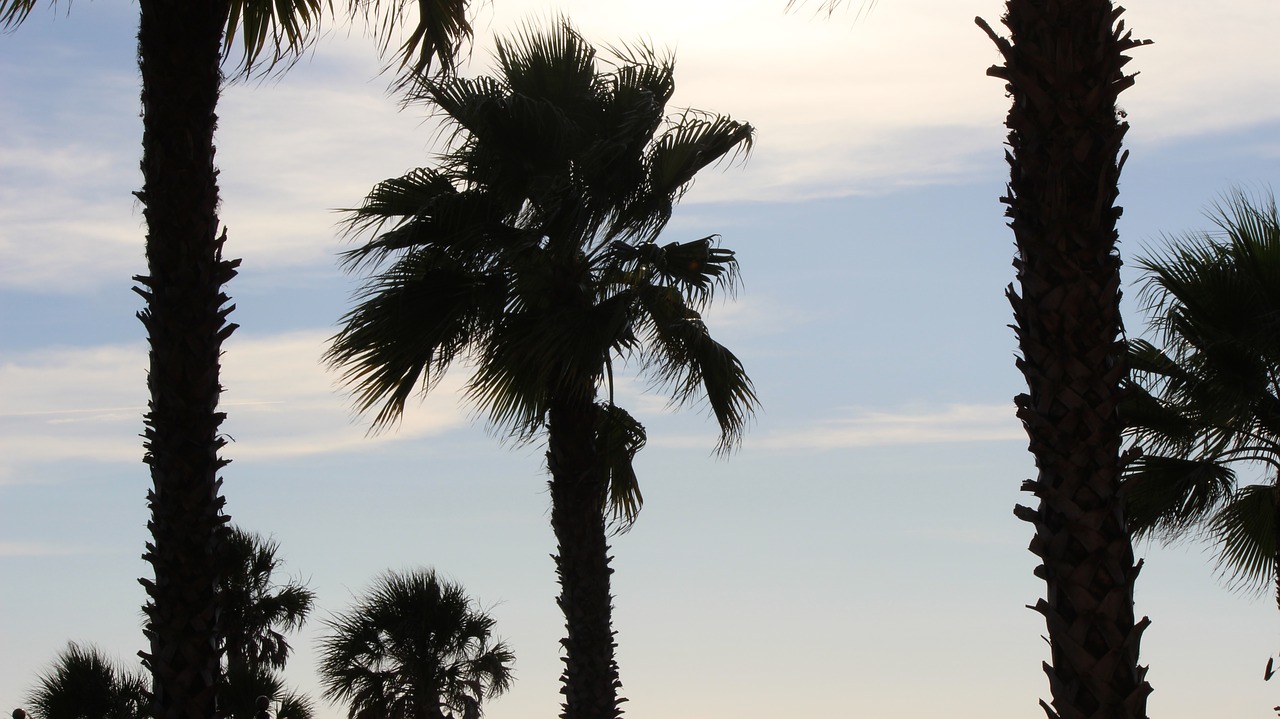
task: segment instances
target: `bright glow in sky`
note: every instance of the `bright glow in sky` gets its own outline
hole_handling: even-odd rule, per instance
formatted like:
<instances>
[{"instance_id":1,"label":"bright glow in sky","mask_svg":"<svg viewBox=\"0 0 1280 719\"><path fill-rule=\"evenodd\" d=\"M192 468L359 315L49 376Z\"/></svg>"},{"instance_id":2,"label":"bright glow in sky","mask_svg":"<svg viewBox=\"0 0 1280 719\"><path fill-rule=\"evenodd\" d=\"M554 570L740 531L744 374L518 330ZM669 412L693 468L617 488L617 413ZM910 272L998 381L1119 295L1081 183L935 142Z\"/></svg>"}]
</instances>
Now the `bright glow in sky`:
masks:
<instances>
[{"instance_id":1,"label":"bright glow in sky","mask_svg":"<svg viewBox=\"0 0 1280 719\"><path fill-rule=\"evenodd\" d=\"M999 19L999 0L881 0L859 17L856 2L827 19L812 6L784 15L784 0L490 1L477 9L477 46L468 73L486 70L491 35L563 11L597 45L645 38L678 54L676 104L728 113L759 128L757 149L746 165L706 172L687 196L667 234L673 240L719 232L740 257L745 284L737 299L707 314L711 331L745 360L765 407L738 455L713 458L714 429L697 408L673 413L638 380L621 383L622 403L640 415L651 436L638 467L647 503L635 530L614 540L619 659L629 716L675 719L750 719L788 715L913 719L942 712L959 719L1028 717L1046 692L1041 618L1023 607L1041 596L1026 526L1011 515L1021 481L1035 473L1010 398L1021 390L1003 287L1012 280L1012 236L1002 222L1004 88L983 72L999 58L972 18ZM369 438L318 359L354 284L335 268L335 208L353 206L375 182L429 162L434 127L417 108L398 113L368 40L339 28L283 79L230 86L221 102L218 153L230 253L245 260L229 290L241 328L225 346L228 511L239 525L277 537L289 567L319 592L319 607L288 673L299 689L314 692L312 637L383 569L430 565L461 582L493 612L519 660L515 689L488 709L493 719L557 714L559 617L540 447L506 446L456 400L457 376L408 413L398 431ZM94 642L122 659L138 650L148 478L140 443L146 357L130 276L143 272L141 215L129 192L141 185L134 5L99 2L38 9L18 32L0 37L0 509L0 708L8 712L67 640ZM1274 50L1280 5L1256 0L1211 7L1185 0L1132 0L1125 20L1154 45L1133 52L1139 82L1120 99L1132 122L1122 189L1124 255L1202 223L1200 210L1234 182L1259 187L1280 170L1280 62ZM1260 680L1280 619L1270 601L1224 590L1200 546L1144 547L1137 610L1154 620L1141 647L1154 689L1149 714L1166 719L1271 716L1280 690ZM1130 298L1129 332L1143 329Z\"/></svg>"}]
</instances>

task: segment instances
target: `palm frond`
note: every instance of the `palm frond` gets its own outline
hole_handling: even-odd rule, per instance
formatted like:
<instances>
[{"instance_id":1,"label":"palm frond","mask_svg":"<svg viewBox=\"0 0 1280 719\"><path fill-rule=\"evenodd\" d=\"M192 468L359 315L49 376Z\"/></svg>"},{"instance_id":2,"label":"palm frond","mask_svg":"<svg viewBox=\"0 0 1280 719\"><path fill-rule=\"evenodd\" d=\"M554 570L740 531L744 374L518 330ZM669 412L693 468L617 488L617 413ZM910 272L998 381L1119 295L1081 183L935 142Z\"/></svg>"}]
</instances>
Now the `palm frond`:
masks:
<instances>
[{"instance_id":1,"label":"palm frond","mask_svg":"<svg viewBox=\"0 0 1280 719\"><path fill-rule=\"evenodd\" d=\"M1229 466L1212 461L1143 455L1127 467L1122 485L1130 531L1137 537L1154 536L1168 542L1177 540L1190 529L1200 524L1231 498L1236 475Z\"/></svg>"},{"instance_id":2,"label":"palm frond","mask_svg":"<svg viewBox=\"0 0 1280 719\"><path fill-rule=\"evenodd\" d=\"M249 75L262 66L268 72L283 63L286 67L297 61L318 35L324 12L332 9L330 2L323 0L232 0L229 5L229 13L224 36L223 50L224 60L229 59L238 37L241 46L240 57L232 74ZM264 67L261 63L264 52L269 54Z\"/></svg>"},{"instance_id":3,"label":"palm frond","mask_svg":"<svg viewBox=\"0 0 1280 719\"><path fill-rule=\"evenodd\" d=\"M357 410L365 412L381 404L373 423L375 429L391 425L402 415L405 403L420 385L424 393L436 385L455 360L490 331L493 319L505 303L505 289L500 281L470 271L438 253L419 251L408 255L368 284L357 307L342 318L344 328L334 337L325 358L333 367L343 369L342 380L354 389Z\"/></svg>"},{"instance_id":4,"label":"palm frond","mask_svg":"<svg viewBox=\"0 0 1280 719\"><path fill-rule=\"evenodd\" d=\"M1272 584L1276 577L1276 551L1274 526L1276 519L1276 487L1271 485L1249 485L1238 490L1232 500L1220 509L1207 523L1206 528L1218 545L1219 568L1223 577L1236 588L1246 591L1262 591Z\"/></svg>"},{"instance_id":5,"label":"palm frond","mask_svg":"<svg viewBox=\"0 0 1280 719\"><path fill-rule=\"evenodd\" d=\"M671 215L673 204L679 200L700 170L725 160L731 161L749 156L754 140L754 129L751 125L734 121L728 117L687 109L680 115L667 121L666 128L648 150L646 158L646 181L620 211L618 219L608 232L610 237L633 237L650 241L664 228Z\"/></svg>"},{"instance_id":6,"label":"palm frond","mask_svg":"<svg viewBox=\"0 0 1280 719\"><path fill-rule=\"evenodd\" d=\"M7 31L15 29L24 22L36 5L39 0L0 0L0 27Z\"/></svg>"},{"instance_id":7,"label":"palm frond","mask_svg":"<svg viewBox=\"0 0 1280 719\"><path fill-rule=\"evenodd\" d=\"M415 78L430 74L433 64L438 64L441 71L449 75L457 67L463 47L473 38L473 29L468 18L470 0L347 0L348 13L352 17L362 16L371 29L384 57L392 55L385 69L398 73L397 89L404 89L413 83ZM394 36L404 37L395 52L391 52Z\"/></svg>"},{"instance_id":8,"label":"palm frond","mask_svg":"<svg viewBox=\"0 0 1280 719\"><path fill-rule=\"evenodd\" d=\"M643 498L633 464L634 456L646 445L647 437L643 425L623 409L611 403L600 403L596 418L596 449L606 470L609 484L605 508L612 512L612 521L617 531L625 532L633 525L643 504Z\"/></svg>"},{"instance_id":9,"label":"palm frond","mask_svg":"<svg viewBox=\"0 0 1280 719\"><path fill-rule=\"evenodd\" d=\"M705 399L719 426L721 434L717 452L729 452L738 445L749 418L758 402L753 386L740 360L726 348L713 340L699 314L687 306L678 290L668 287L649 286L637 289L640 301L649 318L646 328L650 334L649 352L643 364L653 373L658 384L670 388L674 403L682 404L701 394Z\"/></svg>"},{"instance_id":10,"label":"palm frond","mask_svg":"<svg viewBox=\"0 0 1280 719\"><path fill-rule=\"evenodd\" d=\"M595 49L564 18L560 18L549 31L544 31L531 24L525 24L511 37L498 39L496 54L501 73L512 96L547 102L571 117L589 112L595 102L598 79Z\"/></svg>"}]
</instances>

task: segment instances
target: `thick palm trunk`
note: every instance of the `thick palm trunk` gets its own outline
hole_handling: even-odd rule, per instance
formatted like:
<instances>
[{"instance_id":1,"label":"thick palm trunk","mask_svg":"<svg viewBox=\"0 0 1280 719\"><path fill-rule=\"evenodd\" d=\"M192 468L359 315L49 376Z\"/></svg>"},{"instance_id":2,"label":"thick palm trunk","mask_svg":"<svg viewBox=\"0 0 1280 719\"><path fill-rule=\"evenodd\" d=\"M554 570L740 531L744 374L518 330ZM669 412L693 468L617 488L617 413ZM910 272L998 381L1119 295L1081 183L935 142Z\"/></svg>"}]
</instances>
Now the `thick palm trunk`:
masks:
<instances>
[{"instance_id":1,"label":"thick palm trunk","mask_svg":"<svg viewBox=\"0 0 1280 719\"><path fill-rule=\"evenodd\" d=\"M142 580L148 591L146 632L151 647L143 656L153 676L152 716L156 719L213 719L219 671L216 596L219 551L224 522L217 472L225 463L217 454L224 442L217 433L223 415L217 411L221 342L235 327L225 323L227 298L220 289L235 273L236 262L223 261L216 212L218 200L213 142L216 103L220 89L220 47L227 14L226 0L142 0L139 45L144 126L141 199L147 224L148 276L135 278L147 305L139 315L150 337L149 404L144 437L153 483L149 496L151 542L144 557L153 567L154 581Z\"/></svg>"},{"instance_id":2,"label":"thick palm trunk","mask_svg":"<svg viewBox=\"0 0 1280 719\"><path fill-rule=\"evenodd\" d=\"M558 543L556 562L561 591L558 603L566 619L567 637L563 640L565 669L562 677L563 719L616 719L620 714L617 692L620 684L612 625L612 598L604 506L605 480L594 451L596 406L591 395L582 392L576 397L552 401L548 423L548 468L551 474L552 526Z\"/></svg>"},{"instance_id":3,"label":"thick palm trunk","mask_svg":"<svg viewBox=\"0 0 1280 719\"><path fill-rule=\"evenodd\" d=\"M1051 719L1127 719L1144 717L1149 686L1138 663L1140 636L1148 621L1134 622L1133 591L1137 570L1120 500L1121 424L1116 411L1124 369L1116 224L1121 142L1128 125L1120 121L1115 99L1133 80L1122 72L1126 51L1142 43L1125 34L1110 0L1009 0L1005 23L1012 37L1003 40L979 20L1003 53L1005 64L988 72L1007 81L1013 104L1008 116L1011 175L1006 202L1018 252L1015 262L1021 293L1009 290L1029 393L1015 399L1040 474L1022 487L1039 497L1039 508L1017 507L1016 514L1036 526L1030 549L1044 561L1035 573L1047 582L1047 595L1034 608L1046 617L1052 663L1046 665L1054 706L1040 702Z\"/></svg>"}]
</instances>

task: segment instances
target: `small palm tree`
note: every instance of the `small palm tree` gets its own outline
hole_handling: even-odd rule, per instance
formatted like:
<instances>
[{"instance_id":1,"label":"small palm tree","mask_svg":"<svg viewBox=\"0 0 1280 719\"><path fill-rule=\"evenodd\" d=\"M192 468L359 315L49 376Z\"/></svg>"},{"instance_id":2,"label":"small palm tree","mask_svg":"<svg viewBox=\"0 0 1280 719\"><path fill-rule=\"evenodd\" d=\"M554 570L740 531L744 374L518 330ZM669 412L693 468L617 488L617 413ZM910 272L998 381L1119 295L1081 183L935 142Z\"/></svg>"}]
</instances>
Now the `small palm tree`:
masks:
<instances>
[{"instance_id":1,"label":"small palm tree","mask_svg":"<svg viewBox=\"0 0 1280 719\"><path fill-rule=\"evenodd\" d=\"M1210 215L1218 230L1182 236L1165 252L1137 261L1147 277L1143 298L1159 345L1141 339L1129 342L1133 375L1126 412L1130 435L1142 453L1127 469L1125 486L1131 530L1138 536L1174 541L1196 533L1216 544L1221 568L1229 582L1259 589L1273 583L1280 606L1280 564L1277 511L1280 500L1280 219L1274 198L1256 199L1236 191ZM1262 481L1249 484L1241 483L1240 469Z\"/></svg>"},{"instance_id":2,"label":"small palm tree","mask_svg":"<svg viewBox=\"0 0 1280 719\"><path fill-rule=\"evenodd\" d=\"M376 410L375 428L393 424L418 388L428 392L455 361L468 360L476 367L466 393L496 424L524 441L545 435L561 606L566 617L564 709L568 719L617 717L619 677L614 653L605 508L612 507L621 528L633 521L641 500L631 460L645 442L644 427L613 401L613 365L628 362L671 389L677 402L703 394L720 427L720 450L734 447L757 401L739 359L710 337L700 313L718 288L733 287L737 266L733 252L717 247L717 236L660 245L656 242L676 203L700 170L750 147L754 129L730 118L691 110L669 114L666 106L674 90L674 62L643 46L616 50L607 65L574 29L563 21L547 32L530 29L497 43L498 76L475 78L422 78L409 98L437 106L453 130L453 143L434 169L419 169L378 185L349 219L354 231L373 230L377 236L345 257L349 268L380 267L348 315L327 356L353 388L360 410Z\"/></svg>"},{"instance_id":3,"label":"small palm tree","mask_svg":"<svg viewBox=\"0 0 1280 719\"><path fill-rule=\"evenodd\" d=\"M118 665L94 646L68 643L49 669L39 675L36 686L26 697L33 719L149 719L149 680L140 669L131 670Z\"/></svg>"},{"instance_id":4,"label":"small palm tree","mask_svg":"<svg viewBox=\"0 0 1280 719\"><path fill-rule=\"evenodd\" d=\"M433 570L417 570L405 573L385 573L349 611L328 622L329 633L321 639L319 672L326 698L347 704L349 719L479 719L482 702L506 691L511 683L514 658L504 642L493 640L494 619L476 608L459 585L438 578Z\"/></svg>"},{"instance_id":5,"label":"small palm tree","mask_svg":"<svg viewBox=\"0 0 1280 719\"><path fill-rule=\"evenodd\" d=\"M275 575L284 562L278 557L279 543L237 527L232 527L225 548L223 571L219 579L220 627L225 643L225 679L219 694L219 714L236 719L253 719L257 714L257 697L267 696L274 705L272 716L278 719L312 719L314 707L309 698L288 690L278 672L284 668L291 652L285 633L300 629L311 611L315 593L299 581L291 580L281 584Z\"/></svg>"},{"instance_id":6,"label":"small palm tree","mask_svg":"<svg viewBox=\"0 0 1280 719\"><path fill-rule=\"evenodd\" d=\"M274 575L284 562L278 557L279 543L233 526L226 547L226 569L220 578L221 626L226 648L226 662L229 669L246 665L261 666L273 669L283 669L291 650L284 633L297 630L305 623L314 603L315 593L299 581L292 580L280 585Z\"/></svg>"}]
</instances>

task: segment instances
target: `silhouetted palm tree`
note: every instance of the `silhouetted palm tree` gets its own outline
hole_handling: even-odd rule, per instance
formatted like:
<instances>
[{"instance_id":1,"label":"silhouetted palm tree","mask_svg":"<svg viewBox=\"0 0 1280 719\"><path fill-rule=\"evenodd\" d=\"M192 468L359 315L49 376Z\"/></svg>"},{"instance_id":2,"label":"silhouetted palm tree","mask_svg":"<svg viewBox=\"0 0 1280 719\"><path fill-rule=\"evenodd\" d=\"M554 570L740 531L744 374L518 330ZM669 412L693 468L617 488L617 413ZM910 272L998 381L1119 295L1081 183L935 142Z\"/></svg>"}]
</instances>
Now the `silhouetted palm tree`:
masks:
<instances>
[{"instance_id":1,"label":"silhouetted palm tree","mask_svg":"<svg viewBox=\"0 0 1280 719\"><path fill-rule=\"evenodd\" d=\"M330 632L321 639L320 676L326 698L347 704L349 719L479 719L482 702L504 692L510 687L514 658L504 642L493 639L494 619L476 608L460 586L438 578L432 569L382 575L367 594L346 613L326 622Z\"/></svg>"},{"instance_id":2,"label":"silhouetted palm tree","mask_svg":"<svg viewBox=\"0 0 1280 719\"><path fill-rule=\"evenodd\" d=\"M702 393L720 426L722 451L735 445L756 399L739 359L711 338L698 310L736 277L736 259L711 236L685 243L655 244L677 201L699 170L750 147L752 127L721 116L690 110L669 117L666 107L674 89L673 61L643 46L620 50L605 71L594 51L565 21L546 33L532 28L498 43L496 77L423 79L410 99L436 104L455 134L436 169L422 168L378 185L350 218L352 230L373 230L377 236L345 257L349 268L377 267L327 355L353 388L360 410L376 409L375 427L393 424L419 386L428 392L457 359L475 363L466 394L499 426L526 440L545 434L561 608L566 615L564 709L567 719L606 719L617 715L619 678L614 652L605 511L611 504L622 527L633 520L641 499L630 460L645 442L644 428L613 401L614 361L630 362L670 388L679 403Z\"/></svg>"},{"instance_id":3,"label":"silhouetted palm tree","mask_svg":"<svg viewBox=\"0 0 1280 719\"><path fill-rule=\"evenodd\" d=\"M1210 215L1218 230L1177 237L1165 251L1137 261L1147 276L1143 295L1158 345L1138 338L1130 342L1134 400L1125 405L1126 420L1142 454L1127 468L1125 486L1131 528L1136 535L1174 541L1197 533L1216 544L1224 576L1231 582L1259 589L1273 583L1280 606L1280 557L1277 552L1280 463L1280 217L1273 197L1261 202L1236 191ZM1241 486L1238 469L1249 470L1264 481Z\"/></svg>"},{"instance_id":4,"label":"silhouetted palm tree","mask_svg":"<svg viewBox=\"0 0 1280 719\"><path fill-rule=\"evenodd\" d=\"M218 411L221 343L236 327L225 320L231 309L221 287L235 275L238 261L222 258L227 228L220 228L213 139L224 55L237 32L242 42L244 72L250 72L265 49L271 56L268 66L300 53L332 3L316 0L140 0L138 55L142 79L143 149L143 189L137 193L147 225L146 254L149 274L134 278L146 305L139 314L150 340L149 403L145 419L145 461L150 465L153 487L149 494L151 539L144 557L153 567L154 580L142 580L148 593L146 634L150 645L143 662L153 674L155 719L213 719L219 668L216 603L217 565L225 520L218 471L228 462L218 455L226 441L218 431L224 414ZM451 68L456 41L471 32L465 16L467 0L419 0L420 21L398 53L401 68L422 72L434 56ZM371 15L383 39L404 12L409 1L347 0L350 13ZM28 17L38 0L0 0L0 26L12 28Z\"/></svg>"},{"instance_id":5,"label":"silhouetted palm tree","mask_svg":"<svg viewBox=\"0 0 1280 719\"><path fill-rule=\"evenodd\" d=\"M305 622L313 606L315 593L300 582L293 579L281 584L275 574L284 561L277 557L279 543L233 526L226 547L227 569L220 579L221 619L228 668L249 665L283 669L291 650L284 633L299 629Z\"/></svg>"},{"instance_id":6,"label":"silhouetted palm tree","mask_svg":"<svg viewBox=\"0 0 1280 719\"><path fill-rule=\"evenodd\" d=\"M119 666L94 646L70 643L59 654L50 668L38 676L36 685L26 697L32 719L148 719L149 683L146 675L139 669L130 670Z\"/></svg>"},{"instance_id":7,"label":"silhouetted palm tree","mask_svg":"<svg viewBox=\"0 0 1280 719\"><path fill-rule=\"evenodd\" d=\"M1036 526L1031 549L1042 561L1035 574L1047 582L1047 595L1034 608L1045 616L1052 660L1045 665L1054 704L1040 703L1051 719L1085 717L1132 719L1146 716L1145 668L1138 666L1140 636L1147 620L1134 623L1133 589L1137 571L1120 495L1122 426L1117 411L1126 370L1121 317L1116 222L1121 142L1128 126L1116 104L1119 93L1134 83L1124 72L1125 52L1143 44L1127 33L1112 0L1009 0L1003 21L1011 36L1000 37L981 19L976 20L1000 50L1005 63L987 72L1004 80L1013 104L1007 117L1010 179L1004 200L1015 239L1018 288L1009 287L1021 355L1017 363L1030 390L1015 400L1039 472L1022 487L1040 500L1037 508L1017 506L1015 514Z\"/></svg>"},{"instance_id":8,"label":"silhouetted palm tree","mask_svg":"<svg viewBox=\"0 0 1280 719\"><path fill-rule=\"evenodd\" d=\"M285 633L297 630L305 623L314 603L314 592L296 579L283 582L275 575L284 562L278 557L279 543L233 526L225 547L224 568L219 581L220 619L225 645L225 681L219 695L219 713L234 719L255 719L257 697L266 695L272 702L274 719L312 719L314 707L309 697L288 690L277 672L285 667L291 651Z\"/></svg>"}]
</instances>

